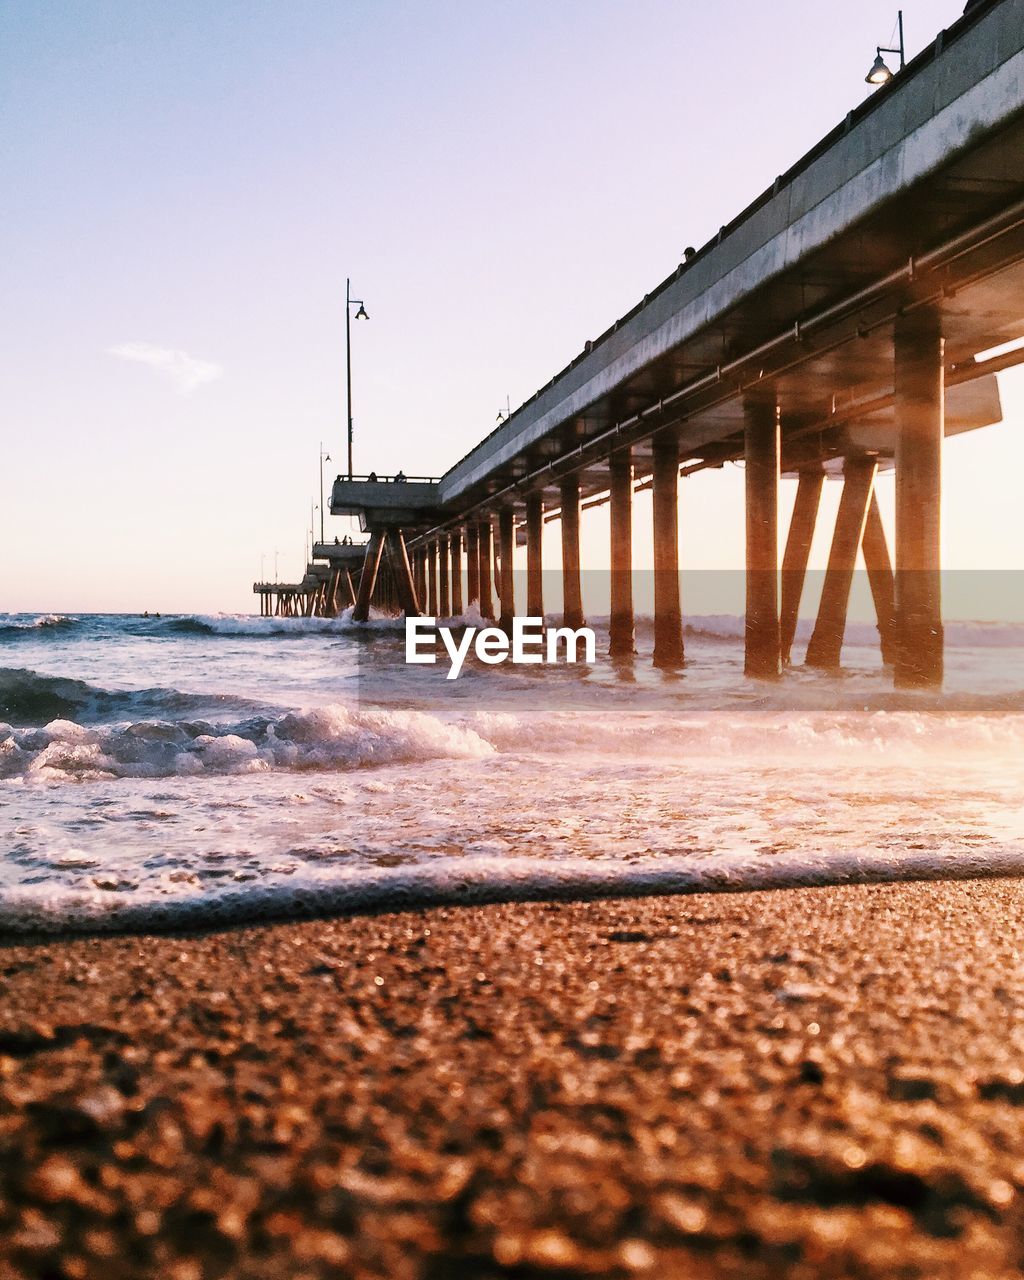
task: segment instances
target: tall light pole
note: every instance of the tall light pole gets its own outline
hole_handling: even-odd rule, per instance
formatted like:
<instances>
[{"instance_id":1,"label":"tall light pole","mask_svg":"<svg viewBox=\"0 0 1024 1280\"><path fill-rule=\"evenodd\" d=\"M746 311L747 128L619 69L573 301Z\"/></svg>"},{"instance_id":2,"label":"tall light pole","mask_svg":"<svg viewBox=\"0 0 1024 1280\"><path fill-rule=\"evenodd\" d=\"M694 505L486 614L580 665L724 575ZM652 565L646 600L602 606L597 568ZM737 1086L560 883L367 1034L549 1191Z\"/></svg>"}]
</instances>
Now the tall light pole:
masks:
<instances>
[{"instance_id":1,"label":"tall light pole","mask_svg":"<svg viewBox=\"0 0 1024 1280\"><path fill-rule=\"evenodd\" d=\"M320 492L321 532L321 543L325 542L324 523L324 492L323 465L325 461L331 461L330 454L325 452L323 448L323 443L321 440L319 448L320 470ZM351 428L350 430L350 441L351 439Z\"/></svg>"},{"instance_id":2,"label":"tall light pole","mask_svg":"<svg viewBox=\"0 0 1024 1280\"><path fill-rule=\"evenodd\" d=\"M350 481L353 477L353 427L352 404L351 347L351 307L358 306L355 319L369 319L363 301L351 298L350 281L347 277L346 282L346 364L347 386L347 435L348 457L348 477Z\"/></svg>"}]
</instances>

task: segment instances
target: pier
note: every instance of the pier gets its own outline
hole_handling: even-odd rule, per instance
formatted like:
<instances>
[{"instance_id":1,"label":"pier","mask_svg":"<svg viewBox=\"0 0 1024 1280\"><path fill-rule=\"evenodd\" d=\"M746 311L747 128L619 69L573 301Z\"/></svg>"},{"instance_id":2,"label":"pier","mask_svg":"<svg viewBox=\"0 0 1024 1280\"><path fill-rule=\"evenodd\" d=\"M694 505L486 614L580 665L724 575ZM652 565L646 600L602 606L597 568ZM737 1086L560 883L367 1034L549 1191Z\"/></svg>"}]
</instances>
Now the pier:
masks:
<instances>
[{"instance_id":1,"label":"pier","mask_svg":"<svg viewBox=\"0 0 1024 1280\"><path fill-rule=\"evenodd\" d=\"M356 601L353 574L358 578L366 555L366 543L340 542L314 543L311 558L301 581L297 583L255 582L252 589L260 598L260 617L335 617ZM381 604L388 602L382 593Z\"/></svg>"},{"instance_id":2,"label":"pier","mask_svg":"<svg viewBox=\"0 0 1024 1280\"><path fill-rule=\"evenodd\" d=\"M445 617L472 603L506 628L518 613L543 614L542 529L546 519L560 520L564 624L579 627L584 617L580 567L580 511L606 502L610 507L611 651L626 656L634 650L633 494L652 493L655 638L652 662L669 670L684 662L684 602L680 592L679 504L686 501L685 478L732 461L744 466L746 571L745 672L754 679L775 679L789 662L823 486L828 478L844 487L807 663L825 670L839 667L852 576L860 555L868 572L883 654L899 687L935 687L944 679L940 540L943 440L1002 420L996 373L1024 359L1021 349L979 358L1024 336L1024 0L980 0L701 248L687 251L677 268L439 478L338 477L331 492L331 514L356 516L369 538L352 598L355 620L367 619L371 607ZM876 476L895 470L896 534L889 545L875 496ZM526 542L527 599L514 599L513 549ZM779 488L784 481L798 486L790 528L779 528Z\"/></svg>"}]
</instances>

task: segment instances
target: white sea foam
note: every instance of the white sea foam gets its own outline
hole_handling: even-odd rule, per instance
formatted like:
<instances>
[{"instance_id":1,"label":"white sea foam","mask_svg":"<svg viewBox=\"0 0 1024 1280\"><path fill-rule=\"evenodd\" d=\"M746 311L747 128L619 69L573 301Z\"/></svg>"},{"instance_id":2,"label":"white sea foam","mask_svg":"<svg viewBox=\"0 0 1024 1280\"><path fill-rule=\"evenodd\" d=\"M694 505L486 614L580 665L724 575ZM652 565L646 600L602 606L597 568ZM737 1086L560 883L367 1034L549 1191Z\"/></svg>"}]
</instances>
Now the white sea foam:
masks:
<instances>
[{"instance_id":1,"label":"white sea foam","mask_svg":"<svg viewBox=\"0 0 1024 1280\"><path fill-rule=\"evenodd\" d=\"M969 850L955 860L921 852L882 856L872 852L816 857L812 851L796 856L756 858L722 854L712 864L672 858L651 866L628 866L616 861L575 863L525 858L438 859L427 865L389 869L305 870L267 883L229 883L211 890L200 886L196 877L182 876L173 882L173 892L121 892L113 881L95 880L92 888L50 889L21 885L0 897L0 933L181 929L241 922L384 910L396 911L443 905L467 906L499 902L645 897L656 895L760 891L814 886L883 883L941 878L959 880L1024 875L1024 850L987 848L982 852Z\"/></svg>"}]
</instances>

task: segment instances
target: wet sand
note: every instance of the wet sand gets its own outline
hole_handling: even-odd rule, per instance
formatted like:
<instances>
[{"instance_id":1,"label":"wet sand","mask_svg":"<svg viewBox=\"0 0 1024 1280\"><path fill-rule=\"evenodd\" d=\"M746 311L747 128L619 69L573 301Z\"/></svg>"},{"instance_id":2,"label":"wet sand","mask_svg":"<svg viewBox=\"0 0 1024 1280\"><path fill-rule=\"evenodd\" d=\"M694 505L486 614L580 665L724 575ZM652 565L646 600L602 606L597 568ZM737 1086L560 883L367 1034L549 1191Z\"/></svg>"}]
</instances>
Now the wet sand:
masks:
<instances>
[{"instance_id":1,"label":"wet sand","mask_svg":"<svg viewBox=\"0 0 1024 1280\"><path fill-rule=\"evenodd\" d=\"M1018 1277L1024 1256L1024 884L1008 880L667 898L608 903L493 906L243 928L198 936L94 938L0 947L0 1278L29 1277L412 1277L927 1277Z\"/></svg>"}]
</instances>

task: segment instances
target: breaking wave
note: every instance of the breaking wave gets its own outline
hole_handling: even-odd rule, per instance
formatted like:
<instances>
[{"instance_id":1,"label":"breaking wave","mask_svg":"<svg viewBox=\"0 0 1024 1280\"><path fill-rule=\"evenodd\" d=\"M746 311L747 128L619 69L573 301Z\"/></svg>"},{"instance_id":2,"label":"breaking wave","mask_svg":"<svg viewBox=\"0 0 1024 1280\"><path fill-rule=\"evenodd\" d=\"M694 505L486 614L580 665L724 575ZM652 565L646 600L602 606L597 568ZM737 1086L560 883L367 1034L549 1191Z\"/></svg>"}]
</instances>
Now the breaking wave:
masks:
<instances>
[{"instance_id":1,"label":"breaking wave","mask_svg":"<svg viewBox=\"0 0 1024 1280\"><path fill-rule=\"evenodd\" d=\"M57 717L42 728L20 730L0 723L0 778L45 782L92 782L126 778L184 777L204 774L235 775L273 770L340 770L445 758L475 758L493 754L496 748L471 727L447 723L423 712L374 708L353 710L337 704L310 710L291 712L277 719L256 716L232 725L214 725L201 720L149 721L92 728L72 720ZM45 681L57 685L79 685L74 681Z\"/></svg>"},{"instance_id":2,"label":"breaking wave","mask_svg":"<svg viewBox=\"0 0 1024 1280\"><path fill-rule=\"evenodd\" d=\"M217 636L262 638L325 634L354 635L368 630L387 632L404 632L404 619L372 613L369 623L353 623L350 608L337 617L263 617L241 614L188 615L147 621L146 634L209 637Z\"/></svg>"},{"instance_id":3,"label":"breaking wave","mask_svg":"<svg viewBox=\"0 0 1024 1280\"><path fill-rule=\"evenodd\" d=\"M161 689L120 692L100 689L80 681L0 669L0 717L37 728L0 723L0 778L40 782L91 782L117 779L247 774L268 771L336 771L431 760L481 758L501 752L543 758L567 753L670 762L741 760L816 766L825 755L839 767L862 763L961 760L994 753L1015 757L1024 752L1024 694L996 697L962 696L928 704L910 695L888 694L888 704L845 711L808 705L773 710L760 704L725 715L681 708L604 720L577 711L549 708L542 718L478 709L445 717L414 709L337 703L279 714L257 714L247 701ZM244 707L246 715L228 723L207 718L214 702L219 710Z\"/></svg>"},{"instance_id":4,"label":"breaking wave","mask_svg":"<svg viewBox=\"0 0 1024 1280\"><path fill-rule=\"evenodd\" d=\"M41 634L62 635L81 626L81 619L67 615L57 614L34 615L36 616L0 614L0 641L28 637L39 638Z\"/></svg>"},{"instance_id":5,"label":"breaking wave","mask_svg":"<svg viewBox=\"0 0 1024 1280\"><path fill-rule=\"evenodd\" d=\"M249 702L224 695L189 694L173 688L152 688L120 691L100 688L78 679L44 675L31 670L16 668L0 668L0 719L20 725L40 725L52 720L75 720L86 723L95 721L184 714L217 708L246 707Z\"/></svg>"}]
</instances>

